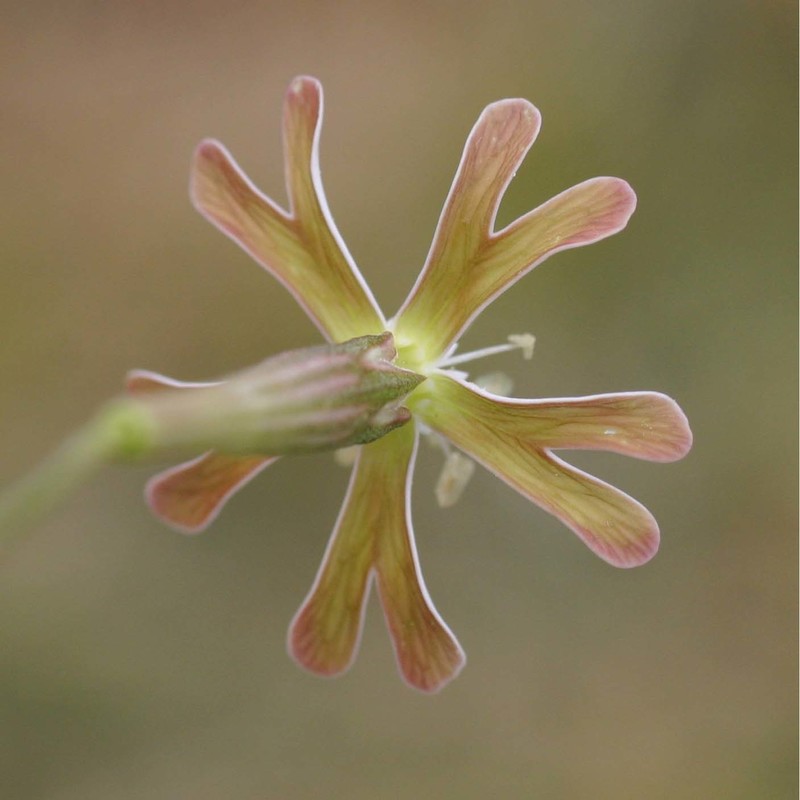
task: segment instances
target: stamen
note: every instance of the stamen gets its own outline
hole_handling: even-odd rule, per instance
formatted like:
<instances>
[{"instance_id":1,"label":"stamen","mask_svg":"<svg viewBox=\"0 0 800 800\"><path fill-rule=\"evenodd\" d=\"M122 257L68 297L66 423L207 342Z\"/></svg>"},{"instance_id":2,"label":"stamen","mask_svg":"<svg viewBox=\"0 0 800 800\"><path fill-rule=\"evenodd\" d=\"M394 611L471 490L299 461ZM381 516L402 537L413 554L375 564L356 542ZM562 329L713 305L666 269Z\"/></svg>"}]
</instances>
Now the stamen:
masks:
<instances>
[{"instance_id":1,"label":"stamen","mask_svg":"<svg viewBox=\"0 0 800 800\"><path fill-rule=\"evenodd\" d=\"M346 467L352 467L355 463L361 445L353 445L348 447L338 449L334 451L334 460L339 466Z\"/></svg>"},{"instance_id":2,"label":"stamen","mask_svg":"<svg viewBox=\"0 0 800 800\"><path fill-rule=\"evenodd\" d=\"M445 508L453 506L459 499L475 470L475 462L457 451L451 451L447 457L435 489L435 495L439 506Z\"/></svg>"},{"instance_id":3,"label":"stamen","mask_svg":"<svg viewBox=\"0 0 800 800\"><path fill-rule=\"evenodd\" d=\"M437 366L441 368L446 368L478 359L518 349L522 350L523 357L527 360L532 358L535 341L535 337L531 334L526 333L508 335L508 343L489 347L453 356L442 360Z\"/></svg>"},{"instance_id":4,"label":"stamen","mask_svg":"<svg viewBox=\"0 0 800 800\"><path fill-rule=\"evenodd\" d=\"M429 444L441 451L445 457L443 466L435 487L435 497L440 508L447 508L455 505L461 496L475 470L475 462L465 455L453 449L449 441L441 435L429 429L422 423L418 421L420 431Z\"/></svg>"}]
</instances>

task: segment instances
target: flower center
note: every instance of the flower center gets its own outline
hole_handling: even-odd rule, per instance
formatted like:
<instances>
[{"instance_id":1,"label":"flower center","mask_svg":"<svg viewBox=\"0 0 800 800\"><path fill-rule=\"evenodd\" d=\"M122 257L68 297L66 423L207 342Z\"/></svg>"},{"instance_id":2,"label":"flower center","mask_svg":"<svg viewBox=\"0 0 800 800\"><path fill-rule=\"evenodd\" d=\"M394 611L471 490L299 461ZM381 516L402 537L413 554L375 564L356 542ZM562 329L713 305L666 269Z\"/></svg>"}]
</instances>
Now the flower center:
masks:
<instances>
[{"instance_id":1,"label":"flower center","mask_svg":"<svg viewBox=\"0 0 800 800\"><path fill-rule=\"evenodd\" d=\"M463 353L456 353L458 344L451 348L439 361L431 362L423 357L421 348L414 341L396 342L398 355L395 360L395 365L423 374L427 374L434 370L447 369L483 358L521 349L523 357L528 361L532 358L535 342L535 337L528 333L509 335L504 343Z\"/></svg>"},{"instance_id":2,"label":"flower center","mask_svg":"<svg viewBox=\"0 0 800 800\"><path fill-rule=\"evenodd\" d=\"M475 465L471 458L453 448L448 441L439 434L429 429L418 416L417 423L420 433L432 444L444 453L444 462L440 475L435 487L435 496L440 507L450 507L456 503L464 491L474 472ZM509 335L506 343L500 344L456 355L455 348L431 367L435 370L445 370L486 357L516 350L520 350L527 361L532 358L535 341L534 335L526 333ZM499 372L477 376L472 381L476 386L494 394L507 394L511 392L513 382L509 376ZM425 396L418 402L422 405L436 402L435 397ZM417 399L409 395L408 404L413 413ZM426 372L425 368L414 367L421 372Z\"/></svg>"}]
</instances>

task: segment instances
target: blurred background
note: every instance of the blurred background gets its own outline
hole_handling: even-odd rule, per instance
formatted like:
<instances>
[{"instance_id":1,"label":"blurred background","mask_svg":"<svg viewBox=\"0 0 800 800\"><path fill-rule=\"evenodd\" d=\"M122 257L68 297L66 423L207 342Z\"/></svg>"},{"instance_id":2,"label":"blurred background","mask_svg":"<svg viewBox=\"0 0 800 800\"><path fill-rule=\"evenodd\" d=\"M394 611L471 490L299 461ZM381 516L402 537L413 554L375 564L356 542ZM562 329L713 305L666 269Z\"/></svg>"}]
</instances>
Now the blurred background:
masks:
<instances>
[{"instance_id":1,"label":"blurred background","mask_svg":"<svg viewBox=\"0 0 800 800\"><path fill-rule=\"evenodd\" d=\"M678 399L692 421L696 447L685 461L659 466L596 453L571 459L644 501L661 522L663 545L655 561L635 571L618 571L597 559L561 524L482 471L458 507L440 511L432 495L442 456L422 445L413 504L419 550L431 596L469 654L467 668L440 696L421 696L399 681L381 614L372 598L359 661L344 678L326 682L298 670L284 652L285 629L313 579L349 477L327 454L282 461L235 498L208 534L188 540L157 523L140 500L143 483L155 469L109 468L0 563L0 794L12 800L359 798L783 798L796 796L796 118L796 12L789 0L486 2L106 2L41 0L3 4L0 32L0 372L1 484L29 469L119 387L126 369L143 366L188 380L209 379L287 348L317 343L320 336L282 288L191 209L187 196L189 154L203 136L219 137L263 190L284 204L280 119L283 89L298 72L319 76L327 92L321 158L328 198L340 230L388 315L396 311L422 263L466 136L484 105L501 97L526 96L543 111L544 130L505 198L500 225L586 177L624 176L638 192L639 208L626 232L597 245L556 255L491 307L463 340L464 348L490 345L519 330L538 336L533 362L509 355L487 365L514 375L518 396L546 397L638 389L663 390Z\"/></svg>"}]
</instances>

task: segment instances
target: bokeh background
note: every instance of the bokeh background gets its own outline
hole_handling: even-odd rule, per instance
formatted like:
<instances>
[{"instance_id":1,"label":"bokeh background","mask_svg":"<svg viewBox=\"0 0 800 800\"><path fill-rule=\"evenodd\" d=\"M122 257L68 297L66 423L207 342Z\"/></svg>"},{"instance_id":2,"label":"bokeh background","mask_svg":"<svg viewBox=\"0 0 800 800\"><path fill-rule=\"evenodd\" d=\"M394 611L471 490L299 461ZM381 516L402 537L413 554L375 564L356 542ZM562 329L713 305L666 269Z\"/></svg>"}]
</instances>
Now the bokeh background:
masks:
<instances>
[{"instance_id":1,"label":"bokeh background","mask_svg":"<svg viewBox=\"0 0 800 800\"><path fill-rule=\"evenodd\" d=\"M554 396L654 388L675 396L691 419L697 443L686 461L658 466L595 453L573 459L643 500L661 521L663 544L658 558L639 570L617 571L592 556L564 527L483 472L456 509L440 511L432 496L441 456L423 445L412 504L428 589L470 656L465 672L439 696L420 696L399 681L380 613L371 603L360 658L345 678L326 682L299 671L284 653L285 628L312 581L349 476L326 454L284 461L247 487L204 536L186 540L153 520L140 499L148 468L109 469L0 563L0 796L14 800L182 800L303 798L784 798L796 796L796 245L796 17L789 0L422 2L4 2L0 30L0 434L0 482L19 476L118 388L125 370L140 365L190 380L214 377L284 349L318 342L318 334L283 289L190 208L186 190L190 151L204 135L222 139L262 189L284 203L279 115L285 85L298 72L319 76L327 90L321 164L334 217L387 313L393 313L417 275L467 133L485 104L505 96L526 96L544 112L543 132L506 196L501 225L579 180L600 174L625 176L639 192L639 208L626 232L600 244L556 255L490 308L468 334L464 347L488 345L521 330L537 334L537 353L530 364L508 355L491 364L514 375L519 396Z\"/></svg>"}]
</instances>

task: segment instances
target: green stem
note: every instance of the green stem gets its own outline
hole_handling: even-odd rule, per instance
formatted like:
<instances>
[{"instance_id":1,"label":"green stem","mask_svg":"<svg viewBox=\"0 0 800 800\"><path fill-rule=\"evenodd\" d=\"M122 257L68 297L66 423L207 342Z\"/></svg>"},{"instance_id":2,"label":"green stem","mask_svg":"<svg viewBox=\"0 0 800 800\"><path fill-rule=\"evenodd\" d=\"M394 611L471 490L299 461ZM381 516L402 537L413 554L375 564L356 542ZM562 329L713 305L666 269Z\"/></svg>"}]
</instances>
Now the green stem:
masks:
<instances>
[{"instance_id":1,"label":"green stem","mask_svg":"<svg viewBox=\"0 0 800 800\"><path fill-rule=\"evenodd\" d=\"M43 519L60 502L66 498L99 469L119 452L120 442L118 427L114 424L113 416L105 410L76 432L29 474L0 492L0 544L5 545L12 540L18 538Z\"/></svg>"}]
</instances>

